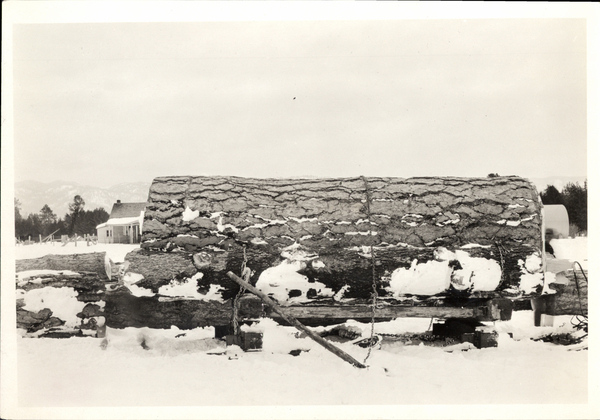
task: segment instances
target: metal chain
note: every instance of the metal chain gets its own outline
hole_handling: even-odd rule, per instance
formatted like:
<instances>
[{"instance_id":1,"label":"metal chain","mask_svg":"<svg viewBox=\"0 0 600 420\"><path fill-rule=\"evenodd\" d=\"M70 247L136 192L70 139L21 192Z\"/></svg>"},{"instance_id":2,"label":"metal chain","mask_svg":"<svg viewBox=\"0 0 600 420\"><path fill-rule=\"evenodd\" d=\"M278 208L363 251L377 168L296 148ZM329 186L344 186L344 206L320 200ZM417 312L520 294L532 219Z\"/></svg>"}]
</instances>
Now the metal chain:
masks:
<instances>
[{"instance_id":1,"label":"metal chain","mask_svg":"<svg viewBox=\"0 0 600 420\"><path fill-rule=\"evenodd\" d=\"M236 336L239 332L239 323L238 319L239 303L239 299L244 293L246 289L244 287L240 287L240 289L236 295L234 299L233 306L232 320L233 332ZM245 281L249 282L252 273L250 269L246 266L247 262L246 247L244 244L243 249L243 259L241 267L241 276Z\"/></svg>"},{"instance_id":2,"label":"metal chain","mask_svg":"<svg viewBox=\"0 0 600 420\"><path fill-rule=\"evenodd\" d=\"M500 256L501 274L501 282L505 281L504 280L504 263L505 265L504 257L502 251L502 245L497 242L495 242L495 244L498 250Z\"/></svg>"},{"instance_id":3,"label":"metal chain","mask_svg":"<svg viewBox=\"0 0 600 420\"><path fill-rule=\"evenodd\" d=\"M375 257L372 239L371 220L371 211L370 206L371 198L369 186L367 180L364 176L361 176L365 186L367 218L369 225L370 250L372 275L372 293L371 316L371 325L368 352L364 360L363 364L365 364L369 358L374 345L373 341L374 333L375 320L377 301L378 297L376 276L375 263Z\"/></svg>"}]
</instances>

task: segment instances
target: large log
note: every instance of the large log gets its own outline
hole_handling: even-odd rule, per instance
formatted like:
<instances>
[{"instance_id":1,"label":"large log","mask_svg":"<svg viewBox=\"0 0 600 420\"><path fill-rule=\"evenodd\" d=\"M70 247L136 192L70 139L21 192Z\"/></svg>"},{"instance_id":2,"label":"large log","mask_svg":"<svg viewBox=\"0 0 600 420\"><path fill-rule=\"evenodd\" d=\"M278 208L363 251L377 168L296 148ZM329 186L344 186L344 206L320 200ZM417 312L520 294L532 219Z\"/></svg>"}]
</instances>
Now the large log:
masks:
<instances>
[{"instance_id":1,"label":"large log","mask_svg":"<svg viewBox=\"0 0 600 420\"><path fill-rule=\"evenodd\" d=\"M112 328L139 327L161 328L166 329L176 326L181 329L193 329L193 328L226 324L231 320L232 308L231 301L220 302L216 301L206 301L190 299L177 299L158 296L135 296L123 287L106 293L104 311L107 326Z\"/></svg>"},{"instance_id":2,"label":"large log","mask_svg":"<svg viewBox=\"0 0 600 420\"><path fill-rule=\"evenodd\" d=\"M413 246L440 246L455 247L473 243L490 246L496 242L525 244L537 247L541 245L540 201L534 186L527 180L515 177L475 178L367 178L324 179L253 179L230 177L161 177L153 181L145 214L143 239L144 247L162 249L172 245L194 251L209 245L227 247L233 240L251 243L264 241L277 246L287 246L297 241L310 248L329 248L332 244L348 246L404 243ZM366 205L367 193L370 198L370 215Z\"/></svg>"},{"instance_id":3,"label":"large log","mask_svg":"<svg viewBox=\"0 0 600 420\"><path fill-rule=\"evenodd\" d=\"M308 299L329 299L340 293L344 299L369 299L371 291L372 274L371 245L375 253L375 276L380 297L401 300L417 295L439 295L448 301L469 298L523 297L541 292L543 280L541 257L541 203L534 186L527 180L514 176L489 178L433 178L253 179L230 177L156 177L151 187L145 216L141 250L127 255L131 271L142 274L145 280L137 284L154 292L174 279L190 278L195 275L198 291L204 293L214 284L221 285L223 299L231 299L239 288L226 275L227 271L240 272L245 253L248 266L255 272L250 282L261 289L273 268L284 269L293 264L295 273L305 278L308 285L304 290L289 288L289 300L300 295ZM403 288L402 281L435 267L433 275L422 275L424 283L436 276L449 277L447 285L430 290ZM482 270L476 265L486 260L489 264Z\"/></svg>"},{"instance_id":4,"label":"large log","mask_svg":"<svg viewBox=\"0 0 600 420\"><path fill-rule=\"evenodd\" d=\"M16 273L33 270L67 270L81 273L85 272L94 273L102 280L108 280L108 276L106 272L106 252L98 252L96 253L73 254L65 255L47 255L39 258L31 259L26 259L16 260Z\"/></svg>"}]
</instances>

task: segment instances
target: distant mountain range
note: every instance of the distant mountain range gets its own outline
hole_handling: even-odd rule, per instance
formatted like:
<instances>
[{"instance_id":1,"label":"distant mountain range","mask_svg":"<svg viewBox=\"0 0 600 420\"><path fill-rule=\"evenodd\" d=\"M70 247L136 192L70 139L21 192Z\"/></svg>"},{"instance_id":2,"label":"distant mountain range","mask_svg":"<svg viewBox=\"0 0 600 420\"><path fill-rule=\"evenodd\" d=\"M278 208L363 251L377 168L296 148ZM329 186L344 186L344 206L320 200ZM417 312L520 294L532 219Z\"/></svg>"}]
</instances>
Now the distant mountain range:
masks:
<instances>
[{"instance_id":1,"label":"distant mountain range","mask_svg":"<svg viewBox=\"0 0 600 420\"><path fill-rule=\"evenodd\" d=\"M123 183L107 188L80 185L76 183L59 181L44 183L36 181L24 181L15 183L15 196L21 203L21 215L26 217L29 213L38 213L46 203L59 218L63 218L68 211L68 205L72 202L75 195L80 195L85 201L85 210L92 210L98 208L104 208L109 214L116 200L124 202L147 202L150 182Z\"/></svg>"}]
</instances>

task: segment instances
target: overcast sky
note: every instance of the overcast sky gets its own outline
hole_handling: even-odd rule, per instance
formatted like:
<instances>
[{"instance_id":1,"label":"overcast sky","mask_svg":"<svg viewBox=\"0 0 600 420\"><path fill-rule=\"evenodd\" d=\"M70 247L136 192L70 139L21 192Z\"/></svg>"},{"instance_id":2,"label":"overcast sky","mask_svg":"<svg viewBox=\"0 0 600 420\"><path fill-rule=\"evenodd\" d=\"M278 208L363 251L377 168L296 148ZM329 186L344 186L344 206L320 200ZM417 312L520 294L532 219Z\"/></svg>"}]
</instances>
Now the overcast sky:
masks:
<instances>
[{"instance_id":1,"label":"overcast sky","mask_svg":"<svg viewBox=\"0 0 600 420\"><path fill-rule=\"evenodd\" d=\"M586 176L586 24L584 19L451 19L445 20L158 23L34 24L14 25L14 131L15 181L32 180L45 181L63 180L107 187L122 182L147 181L162 175L232 175L258 177L321 176L485 176L490 172L528 177Z\"/></svg>"}]
</instances>

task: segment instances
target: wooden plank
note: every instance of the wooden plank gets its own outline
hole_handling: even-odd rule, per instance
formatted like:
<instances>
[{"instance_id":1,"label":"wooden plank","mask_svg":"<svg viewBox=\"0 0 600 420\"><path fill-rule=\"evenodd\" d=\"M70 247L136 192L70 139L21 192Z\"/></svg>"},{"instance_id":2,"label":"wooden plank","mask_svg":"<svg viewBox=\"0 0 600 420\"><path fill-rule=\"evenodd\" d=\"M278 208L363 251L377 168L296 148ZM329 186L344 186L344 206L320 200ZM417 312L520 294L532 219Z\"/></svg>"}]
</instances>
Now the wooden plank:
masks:
<instances>
[{"instance_id":1,"label":"wooden plank","mask_svg":"<svg viewBox=\"0 0 600 420\"><path fill-rule=\"evenodd\" d=\"M278 314L287 322L299 330L305 333L312 339L325 348L340 358L356 367L363 368L368 367L358 361L351 356L316 334L298 321L297 319L288 315L272 300L266 295L230 271L227 274L231 279L257 296Z\"/></svg>"},{"instance_id":2,"label":"wooden plank","mask_svg":"<svg viewBox=\"0 0 600 420\"><path fill-rule=\"evenodd\" d=\"M376 309L376 318L392 319L401 317L442 318L468 318L475 317L474 308L436 307L425 307L403 306L393 305L395 306L385 306ZM296 318L346 318L351 319L371 317L371 309L370 305L349 305L335 306L290 306L284 307L285 313Z\"/></svg>"},{"instance_id":3,"label":"wooden plank","mask_svg":"<svg viewBox=\"0 0 600 420\"><path fill-rule=\"evenodd\" d=\"M381 305L376 310L375 317L377 321L383 321L406 317L435 318L471 318L483 321L510 320L512 311L512 301L505 299L490 299L479 304L467 307L449 306L433 306ZM340 322L349 319L371 319L371 306L367 304L328 304L308 305L296 305L282 306L287 314L299 319L309 320L336 320ZM277 314L269 313L268 308L264 315L277 319ZM244 300L247 306L251 300L257 299L246 296Z\"/></svg>"}]
</instances>

